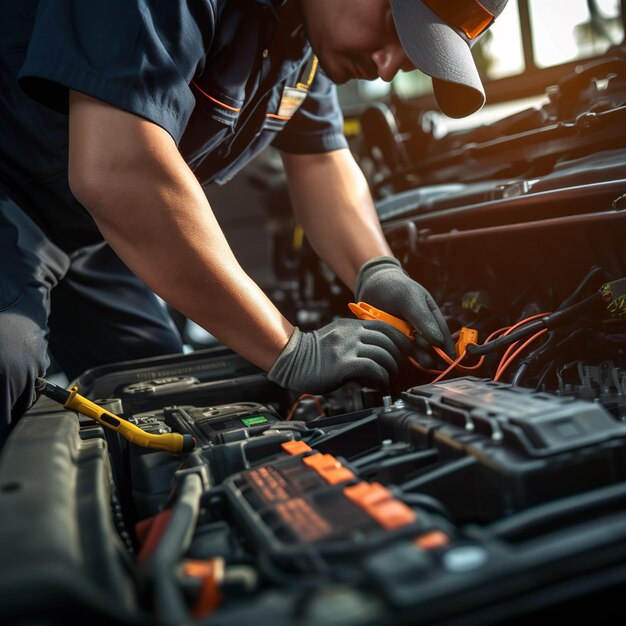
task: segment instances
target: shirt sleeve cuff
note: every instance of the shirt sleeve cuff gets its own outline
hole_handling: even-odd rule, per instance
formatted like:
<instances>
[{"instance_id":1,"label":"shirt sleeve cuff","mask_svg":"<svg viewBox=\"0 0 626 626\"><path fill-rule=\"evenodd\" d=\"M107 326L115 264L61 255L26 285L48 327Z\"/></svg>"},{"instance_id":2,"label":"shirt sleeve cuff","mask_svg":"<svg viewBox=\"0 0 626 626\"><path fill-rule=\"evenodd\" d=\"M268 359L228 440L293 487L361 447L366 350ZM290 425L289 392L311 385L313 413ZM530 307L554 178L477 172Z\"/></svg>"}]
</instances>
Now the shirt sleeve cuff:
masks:
<instances>
[{"instance_id":1,"label":"shirt sleeve cuff","mask_svg":"<svg viewBox=\"0 0 626 626\"><path fill-rule=\"evenodd\" d=\"M278 135L272 145L283 152L295 154L312 154L328 152L340 149L348 148L348 144L344 135L333 130L313 137L298 137L297 140L291 137L287 139Z\"/></svg>"},{"instance_id":2,"label":"shirt sleeve cuff","mask_svg":"<svg viewBox=\"0 0 626 626\"><path fill-rule=\"evenodd\" d=\"M146 94L136 94L115 84L79 65L56 64L49 59L30 57L25 62L18 77L18 81L23 91L40 103L60 113L67 114L68 110L70 89L84 94L153 122L168 132L178 145L194 104L194 99L191 93L182 97L187 102L157 102L146 98Z\"/></svg>"}]
</instances>

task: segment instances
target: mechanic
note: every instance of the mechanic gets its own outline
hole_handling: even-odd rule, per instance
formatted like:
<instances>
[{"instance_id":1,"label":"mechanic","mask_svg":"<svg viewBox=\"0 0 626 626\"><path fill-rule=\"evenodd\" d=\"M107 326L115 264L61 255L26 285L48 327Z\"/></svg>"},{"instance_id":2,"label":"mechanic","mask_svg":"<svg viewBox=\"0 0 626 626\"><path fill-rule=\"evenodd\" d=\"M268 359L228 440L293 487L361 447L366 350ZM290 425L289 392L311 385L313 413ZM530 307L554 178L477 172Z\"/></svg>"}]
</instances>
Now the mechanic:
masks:
<instances>
[{"instance_id":1,"label":"mechanic","mask_svg":"<svg viewBox=\"0 0 626 626\"><path fill-rule=\"evenodd\" d=\"M88 0L17 0L4 3L0 37L0 423L8 425L34 401L33 380L48 369L48 348L70 379L88 368L111 362L182 351L181 338L154 293L269 374L270 379L293 389L321 393L353 379L385 389L412 347L405 337L385 323L341 318L314 332L302 332L287 321L238 264L212 212L200 182L224 183L270 143L281 151L295 213L314 249L359 299L406 319L429 343L454 351L444 318L429 293L404 272L385 241L365 179L347 148L334 85L354 78L391 80L398 70L417 67L433 77L436 97L443 111L458 118L482 107L485 96L469 48L501 12L507 0L248 0Z\"/></svg>"}]
</instances>

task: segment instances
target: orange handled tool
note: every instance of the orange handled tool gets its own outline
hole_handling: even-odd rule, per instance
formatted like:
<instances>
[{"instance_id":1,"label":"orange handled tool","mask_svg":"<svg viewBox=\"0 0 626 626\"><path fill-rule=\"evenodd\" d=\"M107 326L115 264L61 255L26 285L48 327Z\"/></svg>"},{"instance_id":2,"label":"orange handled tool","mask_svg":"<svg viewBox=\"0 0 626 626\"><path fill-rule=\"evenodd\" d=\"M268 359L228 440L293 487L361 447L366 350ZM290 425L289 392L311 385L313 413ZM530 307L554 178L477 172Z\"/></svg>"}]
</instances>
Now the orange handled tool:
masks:
<instances>
[{"instance_id":1,"label":"orange handled tool","mask_svg":"<svg viewBox=\"0 0 626 626\"><path fill-rule=\"evenodd\" d=\"M413 340L415 335L415 330L405 321L376 308L363 301L358 303L349 303L348 306L353 314L360 319L382 321L391 325L408 337L409 339Z\"/></svg>"},{"instance_id":2,"label":"orange handled tool","mask_svg":"<svg viewBox=\"0 0 626 626\"><path fill-rule=\"evenodd\" d=\"M415 339L416 331L405 321L375 307L365 302L349 303L349 308L354 315L360 319L382 321L391 325L401 332L411 340ZM457 356L464 354L468 344L477 344L478 336L478 332L474 329L463 327L460 332L456 347ZM444 351L433 345L434 350L446 363L451 364L452 360Z\"/></svg>"}]
</instances>

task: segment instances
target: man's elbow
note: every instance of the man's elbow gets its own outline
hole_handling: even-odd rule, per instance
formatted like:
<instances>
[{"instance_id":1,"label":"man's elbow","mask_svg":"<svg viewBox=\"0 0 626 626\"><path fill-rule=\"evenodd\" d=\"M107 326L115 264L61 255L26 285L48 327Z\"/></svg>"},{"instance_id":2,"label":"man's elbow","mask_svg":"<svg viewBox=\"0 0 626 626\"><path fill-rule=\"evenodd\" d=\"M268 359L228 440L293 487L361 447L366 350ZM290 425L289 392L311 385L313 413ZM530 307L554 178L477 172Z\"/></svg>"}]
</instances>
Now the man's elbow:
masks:
<instances>
[{"instance_id":1,"label":"man's elbow","mask_svg":"<svg viewBox=\"0 0 626 626\"><path fill-rule=\"evenodd\" d=\"M82 163L78 164L70 162L68 169L68 181L69 187L73 195L78 201L82 205L91 212L96 211L106 203L107 199L107 189L111 186L105 181L108 177L105 171L101 168L94 165Z\"/></svg>"},{"instance_id":2,"label":"man's elbow","mask_svg":"<svg viewBox=\"0 0 626 626\"><path fill-rule=\"evenodd\" d=\"M115 207L119 206L121 202L120 196L127 185L124 174L120 173L117 169L106 165L104 162L93 162L70 163L68 170L68 183L71 192L76 199L90 214L100 226L112 219L115 212Z\"/></svg>"}]
</instances>

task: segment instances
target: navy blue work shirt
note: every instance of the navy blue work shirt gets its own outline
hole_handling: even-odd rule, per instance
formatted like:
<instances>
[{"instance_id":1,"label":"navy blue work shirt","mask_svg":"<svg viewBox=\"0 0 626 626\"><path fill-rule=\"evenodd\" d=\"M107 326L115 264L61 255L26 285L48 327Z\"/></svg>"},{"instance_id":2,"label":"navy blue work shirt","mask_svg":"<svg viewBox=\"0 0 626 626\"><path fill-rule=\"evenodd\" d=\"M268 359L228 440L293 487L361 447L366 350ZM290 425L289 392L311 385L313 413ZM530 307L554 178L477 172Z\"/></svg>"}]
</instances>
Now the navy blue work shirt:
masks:
<instances>
[{"instance_id":1,"label":"navy blue work shirt","mask_svg":"<svg viewBox=\"0 0 626 626\"><path fill-rule=\"evenodd\" d=\"M165 129L173 137L182 154L202 183L225 182L269 144L291 153L317 153L347 147L334 85L316 65L301 25L279 19L280 0L23 0L4 6L0 37L0 83L6 94L0 124L0 182L64 249L74 249L93 238L94 223L71 195L67 182L67 121L68 89L72 89L147 119Z\"/></svg>"}]
</instances>

